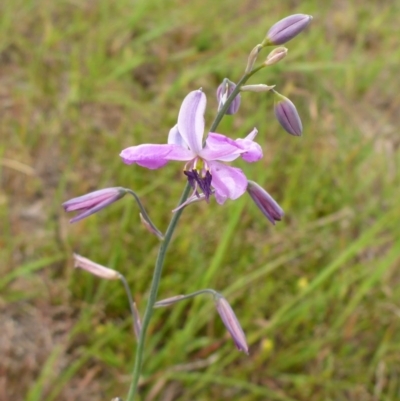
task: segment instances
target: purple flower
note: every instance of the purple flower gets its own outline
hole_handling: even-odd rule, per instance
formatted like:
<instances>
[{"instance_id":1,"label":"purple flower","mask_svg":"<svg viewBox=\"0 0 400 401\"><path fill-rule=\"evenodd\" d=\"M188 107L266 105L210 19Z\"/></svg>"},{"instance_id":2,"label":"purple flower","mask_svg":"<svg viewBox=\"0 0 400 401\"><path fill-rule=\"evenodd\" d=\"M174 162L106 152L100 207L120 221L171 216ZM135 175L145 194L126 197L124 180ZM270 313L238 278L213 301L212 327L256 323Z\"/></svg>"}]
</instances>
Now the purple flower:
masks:
<instances>
[{"instance_id":1,"label":"purple flower","mask_svg":"<svg viewBox=\"0 0 400 401\"><path fill-rule=\"evenodd\" d=\"M290 134L296 136L301 136L303 128L301 120L296 108L294 104L287 98L283 96L277 92L273 90L275 97L275 102L274 109L275 115L277 119L283 128Z\"/></svg>"},{"instance_id":2,"label":"purple flower","mask_svg":"<svg viewBox=\"0 0 400 401\"><path fill-rule=\"evenodd\" d=\"M272 26L269 30L265 39L263 42L263 46L274 45L279 45L283 44L287 42L296 36L304 30L312 20L312 16L303 14L295 14L287 17L279 21Z\"/></svg>"},{"instance_id":3,"label":"purple flower","mask_svg":"<svg viewBox=\"0 0 400 401\"><path fill-rule=\"evenodd\" d=\"M118 187L114 187L112 188L108 188L92 192L87 194L70 200L62 204L66 212L77 211L82 212L70 220L70 223L73 223L89 216L95 213L109 205L114 202L122 198L127 192L124 188Z\"/></svg>"},{"instance_id":4,"label":"purple flower","mask_svg":"<svg viewBox=\"0 0 400 401\"><path fill-rule=\"evenodd\" d=\"M233 140L223 135L216 133L209 133L203 147L204 124L204 113L206 105L206 96L200 89L189 93L184 100L179 111L178 122L170 131L167 144L144 144L127 148L122 151L120 155L125 164L136 164L149 169L157 169L162 167L172 160L186 162L184 172L190 184L194 190L194 195L200 197L201 191L207 201L213 193L218 203L223 204L228 198L237 200L247 189L247 180L242 170L227 165L220 162L230 162L241 156L246 162L256 162L262 157L262 148L253 140L257 133L255 128L246 138Z\"/></svg>"},{"instance_id":5,"label":"purple flower","mask_svg":"<svg viewBox=\"0 0 400 401\"><path fill-rule=\"evenodd\" d=\"M218 112L222 108L228 98L237 86L233 83L226 79L222 82L217 89L217 99L219 103ZM233 100L224 114L231 115L236 114L240 106L241 100L241 96L239 92Z\"/></svg>"},{"instance_id":6,"label":"purple flower","mask_svg":"<svg viewBox=\"0 0 400 401\"><path fill-rule=\"evenodd\" d=\"M275 225L275 221L280 221L284 214L283 210L273 198L260 186L256 183L252 181L248 181L247 191L257 206L270 222Z\"/></svg>"},{"instance_id":7,"label":"purple flower","mask_svg":"<svg viewBox=\"0 0 400 401\"><path fill-rule=\"evenodd\" d=\"M219 314L225 326L229 332L236 345L237 349L244 352L248 355L248 348L245 335L241 326L234 312L229 304L226 299L219 294L217 294L215 300L216 307Z\"/></svg>"}]
</instances>

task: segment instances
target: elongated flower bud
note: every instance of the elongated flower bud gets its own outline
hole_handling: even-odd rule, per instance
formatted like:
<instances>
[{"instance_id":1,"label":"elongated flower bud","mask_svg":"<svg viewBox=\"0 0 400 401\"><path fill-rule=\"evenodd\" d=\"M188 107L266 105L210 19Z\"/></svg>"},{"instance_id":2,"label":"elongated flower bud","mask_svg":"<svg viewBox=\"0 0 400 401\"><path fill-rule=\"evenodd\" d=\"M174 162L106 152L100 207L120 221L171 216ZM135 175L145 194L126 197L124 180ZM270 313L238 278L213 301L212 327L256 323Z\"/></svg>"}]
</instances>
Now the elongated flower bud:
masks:
<instances>
[{"instance_id":1,"label":"elongated flower bud","mask_svg":"<svg viewBox=\"0 0 400 401\"><path fill-rule=\"evenodd\" d=\"M275 225L276 221L280 221L284 214L283 210L273 198L260 186L256 183L252 181L248 181L247 191L253 200L256 205L267 218L271 223Z\"/></svg>"},{"instance_id":2,"label":"elongated flower bud","mask_svg":"<svg viewBox=\"0 0 400 401\"><path fill-rule=\"evenodd\" d=\"M280 45L285 43L289 41L303 31L308 25L312 21L312 16L303 14L295 14L287 17L279 21L270 28L262 44L263 46L276 45Z\"/></svg>"},{"instance_id":3,"label":"elongated flower bud","mask_svg":"<svg viewBox=\"0 0 400 401\"><path fill-rule=\"evenodd\" d=\"M73 255L75 268L80 268L89 272L94 275L104 279L111 280L116 280L121 278L121 274L116 271L98 264L86 258L74 253Z\"/></svg>"},{"instance_id":4,"label":"elongated flower bud","mask_svg":"<svg viewBox=\"0 0 400 401\"><path fill-rule=\"evenodd\" d=\"M258 55L261 50L263 46L260 44L259 44L254 47L249 55L247 65L245 70L245 74L246 74L250 73L253 69L254 64L257 59Z\"/></svg>"},{"instance_id":5,"label":"elongated flower bud","mask_svg":"<svg viewBox=\"0 0 400 401\"><path fill-rule=\"evenodd\" d=\"M80 211L82 212L70 220L70 223L73 223L83 219L101 210L120 199L127 193L127 190L121 187L115 187L111 188L108 188L92 192L87 194L70 200L62 204L66 212L76 211Z\"/></svg>"},{"instance_id":6,"label":"elongated flower bud","mask_svg":"<svg viewBox=\"0 0 400 401\"><path fill-rule=\"evenodd\" d=\"M241 87L241 91L256 92L267 92L274 88L275 86L276 85L271 85L259 84L255 84L253 85L246 85Z\"/></svg>"},{"instance_id":7,"label":"elongated flower bud","mask_svg":"<svg viewBox=\"0 0 400 401\"><path fill-rule=\"evenodd\" d=\"M225 326L229 332L238 350L244 352L248 355L248 348L244 332L234 312L229 304L226 299L219 294L215 295L215 302L217 310Z\"/></svg>"},{"instance_id":8,"label":"elongated flower bud","mask_svg":"<svg viewBox=\"0 0 400 401\"><path fill-rule=\"evenodd\" d=\"M290 134L296 136L301 136L303 129L301 120L296 108L294 104L287 98L277 92L273 90L275 97L274 111L277 119L283 128Z\"/></svg>"},{"instance_id":9,"label":"elongated flower bud","mask_svg":"<svg viewBox=\"0 0 400 401\"><path fill-rule=\"evenodd\" d=\"M222 108L228 98L234 90L236 88L236 84L226 79L217 87L217 99L219 103L218 112ZM241 97L239 93L233 100L227 110L225 114L230 115L234 114L238 111L241 101Z\"/></svg>"},{"instance_id":10,"label":"elongated flower bud","mask_svg":"<svg viewBox=\"0 0 400 401\"><path fill-rule=\"evenodd\" d=\"M281 60L286 57L288 50L287 48L283 47L278 47L271 51L267 57L266 61L263 63L267 66L272 65L277 63Z\"/></svg>"}]
</instances>

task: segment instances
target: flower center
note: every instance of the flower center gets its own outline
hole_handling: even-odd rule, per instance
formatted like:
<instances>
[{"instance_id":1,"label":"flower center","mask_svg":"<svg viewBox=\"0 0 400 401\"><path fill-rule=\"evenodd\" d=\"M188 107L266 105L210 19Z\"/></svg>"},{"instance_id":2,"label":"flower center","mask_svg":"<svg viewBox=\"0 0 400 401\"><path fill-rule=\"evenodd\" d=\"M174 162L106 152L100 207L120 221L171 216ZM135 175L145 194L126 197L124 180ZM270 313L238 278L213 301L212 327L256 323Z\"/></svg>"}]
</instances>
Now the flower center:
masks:
<instances>
[{"instance_id":1,"label":"flower center","mask_svg":"<svg viewBox=\"0 0 400 401\"><path fill-rule=\"evenodd\" d=\"M185 165L184 173L188 178L188 182L194 190L195 196L200 197L198 189L202 191L208 203L209 198L213 193L211 188L212 176L208 167L206 163L201 158L197 158Z\"/></svg>"}]
</instances>

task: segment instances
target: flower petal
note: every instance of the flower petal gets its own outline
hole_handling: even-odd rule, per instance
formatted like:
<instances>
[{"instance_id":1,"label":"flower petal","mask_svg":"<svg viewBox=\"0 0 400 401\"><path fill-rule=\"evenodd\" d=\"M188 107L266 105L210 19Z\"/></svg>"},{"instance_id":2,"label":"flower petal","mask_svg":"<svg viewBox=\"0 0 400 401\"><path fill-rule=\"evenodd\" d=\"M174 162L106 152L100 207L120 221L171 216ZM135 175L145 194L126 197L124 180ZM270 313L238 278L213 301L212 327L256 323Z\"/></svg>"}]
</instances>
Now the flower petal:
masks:
<instances>
[{"instance_id":1,"label":"flower petal","mask_svg":"<svg viewBox=\"0 0 400 401\"><path fill-rule=\"evenodd\" d=\"M157 169L166 165L168 161L172 160L181 161L186 161L191 160L194 156L191 151L180 146L172 144L142 144L144 145L133 146L123 150L120 155L124 163L129 164L133 164L135 163L143 167L150 169Z\"/></svg>"},{"instance_id":2,"label":"flower petal","mask_svg":"<svg viewBox=\"0 0 400 401\"><path fill-rule=\"evenodd\" d=\"M176 124L169 132L167 144L173 144L178 145L187 149L189 147L188 146L181 135L178 129L178 127Z\"/></svg>"},{"instance_id":3,"label":"flower petal","mask_svg":"<svg viewBox=\"0 0 400 401\"><path fill-rule=\"evenodd\" d=\"M247 179L241 169L228 166L218 162L213 161L209 163L211 171L212 177L211 185L215 190L216 199L219 204L223 204L228 198L233 199L237 199L246 191L247 185Z\"/></svg>"},{"instance_id":4,"label":"flower petal","mask_svg":"<svg viewBox=\"0 0 400 401\"><path fill-rule=\"evenodd\" d=\"M245 161L250 162L255 162L259 160L263 157L262 147L257 143L253 141L258 131L254 128L252 132L243 139L237 139L236 142L241 148L243 150L242 157Z\"/></svg>"},{"instance_id":5,"label":"flower petal","mask_svg":"<svg viewBox=\"0 0 400 401\"><path fill-rule=\"evenodd\" d=\"M204 113L206 105L206 95L200 90L189 92L185 98L181 106L178 118L178 129L182 137L192 151L197 154L201 151L204 131Z\"/></svg>"},{"instance_id":6,"label":"flower petal","mask_svg":"<svg viewBox=\"0 0 400 401\"><path fill-rule=\"evenodd\" d=\"M207 138L205 147L200 151L200 157L208 161L218 160L223 161L231 161L236 159L243 152L241 146L237 144L234 140L223 135L216 133L209 133Z\"/></svg>"}]
</instances>

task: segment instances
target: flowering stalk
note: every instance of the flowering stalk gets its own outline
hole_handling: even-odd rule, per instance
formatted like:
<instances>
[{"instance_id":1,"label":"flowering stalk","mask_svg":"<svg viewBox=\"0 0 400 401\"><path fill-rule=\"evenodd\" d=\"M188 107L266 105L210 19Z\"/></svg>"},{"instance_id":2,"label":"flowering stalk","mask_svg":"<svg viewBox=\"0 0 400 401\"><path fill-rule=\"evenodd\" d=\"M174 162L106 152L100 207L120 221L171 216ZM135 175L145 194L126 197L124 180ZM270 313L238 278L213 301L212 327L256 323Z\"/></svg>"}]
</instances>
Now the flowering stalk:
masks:
<instances>
[{"instance_id":1,"label":"flowering stalk","mask_svg":"<svg viewBox=\"0 0 400 401\"><path fill-rule=\"evenodd\" d=\"M142 365L145 339L147 331L156 301L158 290L166 253L176 226L184 209L178 207L171 219L168 227L165 233L164 240L161 242L156 262L149 294L148 300L143 318L141 330L135 357L134 367L132 374L132 381L126 401L133 401L137 392L138 383ZM214 132L241 88L250 77L265 66L262 65L243 75L232 92L228 97L226 101L217 114L208 132ZM178 206L182 205L186 200L189 194L191 187L189 183L187 183L181 196Z\"/></svg>"},{"instance_id":2,"label":"flowering stalk","mask_svg":"<svg viewBox=\"0 0 400 401\"><path fill-rule=\"evenodd\" d=\"M161 240L151 282L149 294L142 322L131 298L130 305L134 319L134 327L138 340L132 376L132 381L126 401L133 401L137 395L139 378L142 368L144 348L147 330L155 307L167 306L184 299L191 298L204 292L213 294L217 311L239 350L249 353L245 336L240 324L227 300L213 290L202 290L186 295L179 295L156 302L165 256L178 222L185 206L197 200L205 199L207 203L212 195L221 205L228 199L236 199L247 191L260 210L273 224L282 217L283 211L268 193L255 183L248 180L241 170L224 164L240 157L247 162L254 162L262 158L262 149L254 140L257 133L256 128L244 138L232 139L215 131L225 114L234 114L239 106L241 89L257 92L271 91L278 99L274 110L279 122L291 135L300 135L302 130L301 122L292 103L274 90L273 86L261 85L252 85L243 87L249 78L261 69L277 62L286 56L287 49L282 47L273 50L264 63L254 68L258 54L264 46L283 44L301 32L310 23L311 17L303 14L288 17L280 21L271 28L263 42L255 47L250 54L244 74L236 85L225 79L217 94L220 104L217 114L204 139L204 114L206 103L206 97L202 90L192 91L185 97L180 109L177 123L170 131L167 144L144 144L130 147L123 150L120 155L125 164L137 164L148 169L157 169L163 167L170 161L186 161L184 173L187 177L187 182L164 236L153 224L136 194L132 191L119 188L112 188L92 193L69 201L64 204L65 211L82 211L72 221L76 221L95 213L129 193L134 196L141 210L140 217L146 228ZM85 260L82 266L93 273L109 279L121 278L116 273L98 265L88 266ZM127 283L123 280L125 288L129 290ZM189 198L191 188L193 192Z\"/></svg>"}]
</instances>

